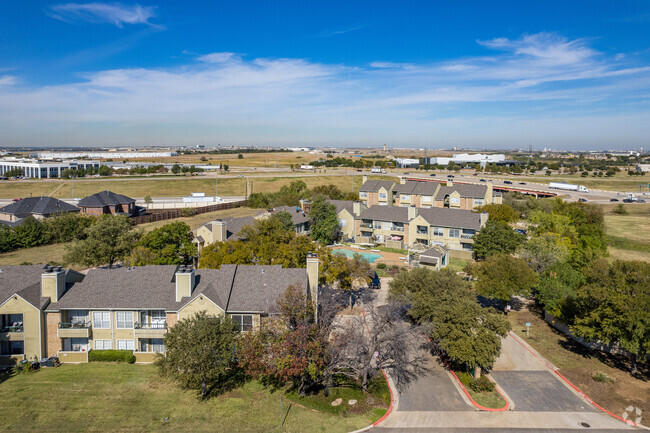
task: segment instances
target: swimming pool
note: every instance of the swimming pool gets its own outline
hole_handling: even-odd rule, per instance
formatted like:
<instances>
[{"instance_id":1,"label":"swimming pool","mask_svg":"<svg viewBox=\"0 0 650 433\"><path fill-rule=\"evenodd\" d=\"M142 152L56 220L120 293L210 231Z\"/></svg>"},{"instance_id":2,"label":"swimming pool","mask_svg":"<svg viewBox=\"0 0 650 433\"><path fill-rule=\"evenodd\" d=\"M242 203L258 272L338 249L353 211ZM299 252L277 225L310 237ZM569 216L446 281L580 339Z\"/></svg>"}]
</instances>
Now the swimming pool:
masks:
<instances>
[{"instance_id":1,"label":"swimming pool","mask_svg":"<svg viewBox=\"0 0 650 433\"><path fill-rule=\"evenodd\" d=\"M358 252L345 249L334 249L331 251L335 254L341 254L351 258L356 254L359 254L371 263L374 263L375 260L382 258L381 254L374 253Z\"/></svg>"}]
</instances>

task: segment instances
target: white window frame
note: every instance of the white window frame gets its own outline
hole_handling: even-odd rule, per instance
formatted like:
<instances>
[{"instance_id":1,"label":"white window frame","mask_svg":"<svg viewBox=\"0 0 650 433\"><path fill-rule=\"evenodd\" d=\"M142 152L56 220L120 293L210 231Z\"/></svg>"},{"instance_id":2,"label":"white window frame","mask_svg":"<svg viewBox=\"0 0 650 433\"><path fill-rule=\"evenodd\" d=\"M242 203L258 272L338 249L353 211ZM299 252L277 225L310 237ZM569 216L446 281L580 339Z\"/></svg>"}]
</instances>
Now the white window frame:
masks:
<instances>
[{"instance_id":1,"label":"white window frame","mask_svg":"<svg viewBox=\"0 0 650 433\"><path fill-rule=\"evenodd\" d=\"M93 324L93 328L98 329L110 329L111 327L110 312L106 311L96 311L92 313ZM102 317L98 321L97 317L98 315Z\"/></svg>"},{"instance_id":2,"label":"white window frame","mask_svg":"<svg viewBox=\"0 0 650 433\"><path fill-rule=\"evenodd\" d=\"M252 331L254 327L254 319L253 314L231 314L230 316L234 323L238 325L239 327L239 332L245 332ZM248 324L244 325L244 317L250 317L250 324ZM244 329L245 326L250 328Z\"/></svg>"},{"instance_id":3,"label":"white window frame","mask_svg":"<svg viewBox=\"0 0 650 433\"><path fill-rule=\"evenodd\" d=\"M484 204L484 200L482 199L474 199L473 202L474 206L482 206Z\"/></svg>"},{"instance_id":4,"label":"white window frame","mask_svg":"<svg viewBox=\"0 0 650 433\"><path fill-rule=\"evenodd\" d=\"M450 202L451 204L455 204L460 205L460 197L450 197Z\"/></svg>"},{"instance_id":5,"label":"white window frame","mask_svg":"<svg viewBox=\"0 0 650 433\"><path fill-rule=\"evenodd\" d=\"M450 228L449 231L449 237L456 238L460 238L460 236L461 230L457 228Z\"/></svg>"},{"instance_id":6,"label":"white window frame","mask_svg":"<svg viewBox=\"0 0 650 433\"><path fill-rule=\"evenodd\" d=\"M432 234L434 236L444 236L444 228L440 227L433 227Z\"/></svg>"},{"instance_id":7,"label":"white window frame","mask_svg":"<svg viewBox=\"0 0 650 433\"><path fill-rule=\"evenodd\" d=\"M344 218L339 218L339 224L341 228L345 228L347 225L346 219Z\"/></svg>"},{"instance_id":8,"label":"white window frame","mask_svg":"<svg viewBox=\"0 0 650 433\"><path fill-rule=\"evenodd\" d=\"M132 311L116 311L116 329L134 329L134 319ZM130 317L130 319L127 318ZM126 326L129 325L131 326Z\"/></svg>"},{"instance_id":9,"label":"white window frame","mask_svg":"<svg viewBox=\"0 0 650 433\"><path fill-rule=\"evenodd\" d=\"M367 198L367 192L360 192L359 194L360 198Z\"/></svg>"},{"instance_id":10,"label":"white window frame","mask_svg":"<svg viewBox=\"0 0 650 433\"><path fill-rule=\"evenodd\" d=\"M129 339L125 340L117 340L117 350L135 350L134 341L133 339Z\"/></svg>"},{"instance_id":11,"label":"white window frame","mask_svg":"<svg viewBox=\"0 0 650 433\"><path fill-rule=\"evenodd\" d=\"M425 195L421 196L422 201L425 202L431 202L432 200L432 196L428 196Z\"/></svg>"},{"instance_id":12,"label":"white window frame","mask_svg":"<svg viewBox=\"0 0 650 433\"><path fill-rule=\"evenodd\" d=\"M379 194L378 192L379 199L387 199L387 193L384 193L380 192Z\"/></svg>"},{"instance_id":13,"label":"white window frame","mask_svg":"<svg viewBox=\"0 0 650 433\"><path fill-rule=\"evenodd\" d=\"M405 201L410 201L410 195L408 194L401 194L400 196L400 200Z\"/></svg>"},{"instance_id":14,"label":"white window frame","mask_svg":"<svg viewBox=\"0 0 650 433\"><path fill-rule=\"evenodd\" d=\"M101 339L97 340L93 341L94 350L111 350L112 348L112 340L108 339Z\"/></svg>"}]
</instances>

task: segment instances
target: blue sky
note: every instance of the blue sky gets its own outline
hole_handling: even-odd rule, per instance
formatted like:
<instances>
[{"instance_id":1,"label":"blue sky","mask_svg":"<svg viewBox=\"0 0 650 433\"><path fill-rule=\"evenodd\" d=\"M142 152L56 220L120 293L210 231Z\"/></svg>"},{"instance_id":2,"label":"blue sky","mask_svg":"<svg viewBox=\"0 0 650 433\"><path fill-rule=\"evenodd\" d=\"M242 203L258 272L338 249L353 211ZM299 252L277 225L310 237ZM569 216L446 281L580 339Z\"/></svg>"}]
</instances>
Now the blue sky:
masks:
<instances>
[{"instance_id":1,"label":"blue sky","mask_svg":"<svg viewBox=\"0 0 650 433\"><path fill-rule=\"evenodd\" d=\"M645 0L481 1L248 1L80 3L4 0L0 4L0 146L76 146L220 144L286 145L413 146L435 148L458 146L479 148L544 147L586 149L650 147L650 2Z\"/></svg>"}]
</instances>

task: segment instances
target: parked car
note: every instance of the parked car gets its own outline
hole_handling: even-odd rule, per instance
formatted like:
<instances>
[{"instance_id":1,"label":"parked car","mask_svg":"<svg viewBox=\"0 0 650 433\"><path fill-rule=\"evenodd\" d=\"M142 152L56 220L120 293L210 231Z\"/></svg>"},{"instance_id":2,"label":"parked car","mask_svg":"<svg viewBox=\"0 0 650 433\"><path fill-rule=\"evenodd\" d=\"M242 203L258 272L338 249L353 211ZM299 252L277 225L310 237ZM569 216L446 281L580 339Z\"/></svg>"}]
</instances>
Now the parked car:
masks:
<instances>
[{"instance_id":1,"label":"parked car","mask_svg":"<svg viewBox=\"0 0 650 433\"><path fill-rule=\"evenodd\" d=\"M584 203L586 203L588 200L584 198L579 198L579 200L577 201Z\"/></svg>"},{"instance_id":2,"label":"parked car","mask_svg":"<svg viewBox=\"0 0 650 433\"><path fill-rule=\"evenodd\" d=\"M616 198L612 198L611 197L610 202L617 202L620 201Z\"/></svg>"},{"instance_id":3,"label":"parked car","mask_svg":"<svg viewBox=\"0 0 650 433\"><path fill-rule=\"evenodd\" d=\"M515 232L522 235L527 235L527 230L525 229L518 228L513 230L515 231Z\"/></svg>"},{"instance_id":4,"label":"parked car","mask_svg":"<svg viewBox=\"0 0 650 433\"><path fill-rule=\"evenodd\" d=\"M512 185L513 182L508 180L504 180L504 184Z\"/></svg>"}]
</instances>

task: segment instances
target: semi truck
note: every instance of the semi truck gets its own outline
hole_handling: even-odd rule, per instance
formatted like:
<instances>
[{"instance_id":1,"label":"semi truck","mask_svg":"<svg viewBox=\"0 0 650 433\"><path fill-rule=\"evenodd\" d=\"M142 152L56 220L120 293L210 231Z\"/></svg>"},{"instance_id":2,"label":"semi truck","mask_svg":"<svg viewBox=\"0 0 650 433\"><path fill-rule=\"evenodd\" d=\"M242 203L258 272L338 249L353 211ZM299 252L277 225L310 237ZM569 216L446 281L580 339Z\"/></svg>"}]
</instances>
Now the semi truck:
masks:
<instances>
[{"instance_id":1,"label":"semi truck","mask_svg":"<svg viewBox=\"0 0 650 433\"><path fill-rule=\"evenodd\" d=\"M381 173L385 174L386 172L386 170L378 167L373 167L371 170L372 173Z\"/></svg>"},{"instance_id":2,"label":"semi truck","mask_svg":"<svg viewBox=\"0 0 650 433\"><path fill-rule=\"evenodd\" d=\"M548 187L555 189L559 189L569 191L576 191L581 192L588 193L589 191L585 186L573 184L561 183L551 182Z\"/></svg>"}]
</instances>

